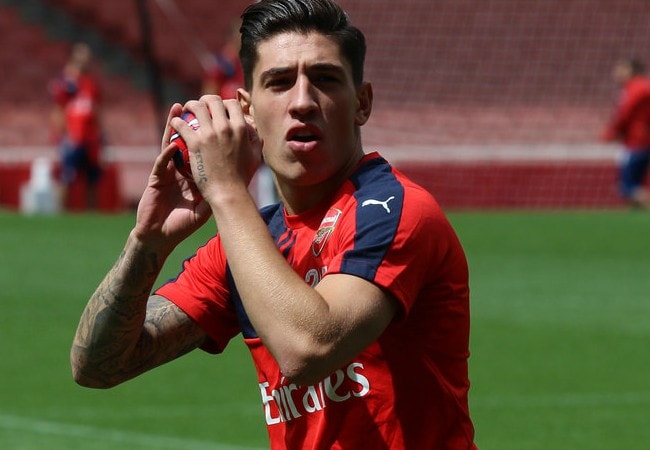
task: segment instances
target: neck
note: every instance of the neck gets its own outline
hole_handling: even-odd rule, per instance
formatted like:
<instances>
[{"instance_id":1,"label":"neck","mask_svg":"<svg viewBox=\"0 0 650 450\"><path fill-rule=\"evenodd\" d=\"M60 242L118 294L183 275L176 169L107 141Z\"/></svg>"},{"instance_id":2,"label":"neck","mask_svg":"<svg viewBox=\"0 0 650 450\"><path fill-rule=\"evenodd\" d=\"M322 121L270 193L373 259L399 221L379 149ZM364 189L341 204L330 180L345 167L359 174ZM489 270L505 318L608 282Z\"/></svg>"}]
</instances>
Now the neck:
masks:
<instances>
[{"instance_id":1,"label":"neck","mask_svg":"<svg viewBox=\"0 0 650 450\"><path fill-rule=\"evenodd\" d=\"M311 186L294 185L277 179L278 190L286 209L287 213L291 215L302 213L314 207L333 196L344 182L355 170L359 162L364 155L361 149L352 159L333 176L321 183Z\"/></svg>"}]
</instances>

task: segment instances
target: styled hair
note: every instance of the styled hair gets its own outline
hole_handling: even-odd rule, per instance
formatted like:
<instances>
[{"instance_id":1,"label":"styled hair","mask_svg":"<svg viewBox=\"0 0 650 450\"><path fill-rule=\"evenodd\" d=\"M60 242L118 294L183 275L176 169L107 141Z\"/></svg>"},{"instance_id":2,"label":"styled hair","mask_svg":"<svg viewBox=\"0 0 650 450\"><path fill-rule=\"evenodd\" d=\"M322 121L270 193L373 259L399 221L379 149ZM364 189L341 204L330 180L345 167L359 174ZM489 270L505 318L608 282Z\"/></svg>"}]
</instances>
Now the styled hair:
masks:
<instances>
[{"instance_id":1,"label":"styled hair","mask_svg":"<svg viewBox=\"0 0 650 450\"><path fill-rule=\"evenodd\" d=\"M366 50L366 44L365 37L359 29L352 25L346 12L332 0L262 0L250 5L242 14L240 59L244 75L245 85L249 91L252 87L252 73L259 58L257 48L260 43L279 34L287 32L295 32L302 33L317 32L333 39L339 45L341 53L351 66L353 80L356 86L360 86L364 77L364 65Z\"/></svg>"}]
</instances>

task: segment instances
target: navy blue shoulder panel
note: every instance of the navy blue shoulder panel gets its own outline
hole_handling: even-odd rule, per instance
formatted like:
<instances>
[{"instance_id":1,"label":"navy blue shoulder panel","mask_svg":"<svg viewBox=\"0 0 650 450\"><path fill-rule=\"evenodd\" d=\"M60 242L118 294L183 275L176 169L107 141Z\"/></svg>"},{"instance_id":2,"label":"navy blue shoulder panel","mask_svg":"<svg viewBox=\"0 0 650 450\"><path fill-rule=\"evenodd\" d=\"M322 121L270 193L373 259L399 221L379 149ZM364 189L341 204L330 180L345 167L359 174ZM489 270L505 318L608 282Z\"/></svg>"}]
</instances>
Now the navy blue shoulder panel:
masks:
<instances>
[{"instance_id":1,"label":"navy blue shoulder panel","mask_svg":"<svg viewBox=\"0 0 650 450\"><path fill-rule=\"evenodd\" d=\"M370 281L374 280L376 272L395 237L401 218L404 199L404 190L403 186L393 173L390 164L382 158L378 157L369 160L360 166L350 179L356 189L354 196L357 200L356 213L356 230L354 240L354 247L346 252L341 267L342 272L359 276Z\"/></svg>"},{"instance_id":2,"label":"navy blue shoulder panel","mask_svg":"<svg viewBox=\"0 0 650 450\"><path fill-rule=\"evenodd\" d=\"M244 338L253 338L258 337L256 332L249 319L245 310L236 286L229 266L227 266L226 272L227 280L231 295L230 299L235 309L239 325Z\"/></svg>"},{"instance_id":3,"label":"navy blue shoulder panel","mask_svg":"<svg viewBox=\"0 0 650 450\"><path fill-rule=\"evenodd\" d=\"M282 213L283 209L283 203L276 203L264 207L260 209L260 213L265 223L269 224L273 218L277 213Z\"/></svg>"}]
</instances>

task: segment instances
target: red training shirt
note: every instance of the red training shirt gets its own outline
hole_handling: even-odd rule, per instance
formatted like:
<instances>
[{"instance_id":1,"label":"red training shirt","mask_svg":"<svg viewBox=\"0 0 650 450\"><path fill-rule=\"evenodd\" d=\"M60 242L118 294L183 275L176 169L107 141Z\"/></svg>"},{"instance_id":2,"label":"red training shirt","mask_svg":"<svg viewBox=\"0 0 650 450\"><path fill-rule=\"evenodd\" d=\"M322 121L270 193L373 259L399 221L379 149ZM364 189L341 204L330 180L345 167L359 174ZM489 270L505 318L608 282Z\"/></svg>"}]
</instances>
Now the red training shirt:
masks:
<instances>
[{"instance_id":1,"label":"red training shirt","mask_svg":"<svg viewBox=\"0 0 650 450\"><path fill-rule=\"evenodd\" d=\"M632 151L650 149L650 79L642 76L635 76L624 85L619 101L618 105L609 124L603 134L603 139L608 140L613 140L620 139L628 149Z\"/></svg>"},{"instance_id":2,"label":"red training shirt","mask_svg":"<svg viewBox=\"0 0 650 450\"><path fill-rule=\"evenodd\" d=\"M251 352L257 371L262 403L272 449L354 449L467 450L476 448L473 442L474 431L468 410L469 304L468 271L465 255L452 227L431 195L398 172L376 153L365 156L352 176L344 183L331 201L298 215L288 216L279 204L261 210L270 232L288 263L312 287L329 274L344 273L361 277L386 289L397 299L401 308L398 315L376 342L319 383L311 386L298 386L285 379L273 357L258 336L250 322L228 269L226 256L218 234L187 261L178 277L156 291L179 306L205 330L209 337L203 348L209 352L220 353L234 335L241 333Z\"/></svg>"}]
</instances>

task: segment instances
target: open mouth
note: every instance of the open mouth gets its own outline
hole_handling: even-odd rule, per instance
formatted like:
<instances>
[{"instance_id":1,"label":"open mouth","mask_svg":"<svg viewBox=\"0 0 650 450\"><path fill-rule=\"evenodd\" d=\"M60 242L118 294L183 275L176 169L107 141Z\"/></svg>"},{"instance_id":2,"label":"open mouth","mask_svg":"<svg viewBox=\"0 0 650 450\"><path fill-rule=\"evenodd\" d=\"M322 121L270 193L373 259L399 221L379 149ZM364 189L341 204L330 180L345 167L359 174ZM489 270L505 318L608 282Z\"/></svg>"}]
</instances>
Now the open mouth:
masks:
<instances>
[{"instance_id":1,"label":"open mouth","mask_svg":"<svg viewBox=\"0 0 650 450\"><path fill-rule=\"evenodd\" d=\"M313 135L294 135L296 136L292 136L290 140L296 141L299 142L306 143L318 140L317 136Z\"/></svg>"},{"instance_id":2,"label":"open mouth","mask_svg":"<svg viewBox=\"0 0 650 450\"><path fill-rule=\"evenodd\" d=\"M310 143L321 140L321 137L319 133L319 130L314 127L306 125L295 127L291 130L289 132L287 136L287 140L290 141L302 143Z\"/></svg>"}]
</instances>

